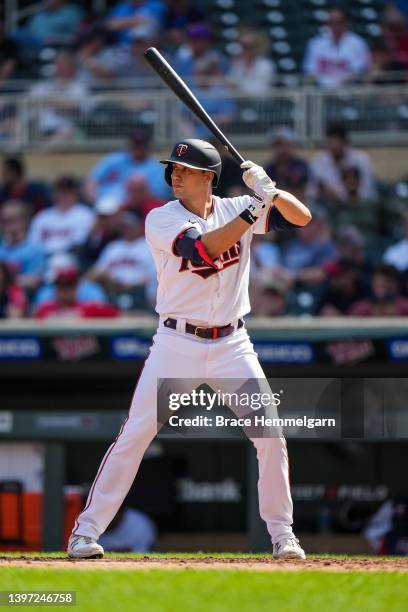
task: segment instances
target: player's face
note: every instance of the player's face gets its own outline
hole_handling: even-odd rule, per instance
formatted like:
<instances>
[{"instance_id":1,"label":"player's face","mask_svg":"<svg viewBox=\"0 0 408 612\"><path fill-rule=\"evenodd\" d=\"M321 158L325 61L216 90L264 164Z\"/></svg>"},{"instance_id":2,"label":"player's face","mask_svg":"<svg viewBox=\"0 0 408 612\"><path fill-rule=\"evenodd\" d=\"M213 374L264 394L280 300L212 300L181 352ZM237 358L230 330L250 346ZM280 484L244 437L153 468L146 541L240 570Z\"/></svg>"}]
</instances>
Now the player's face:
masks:
<instances>
[{"instance_id":1,"label":"player's face","mask_svg":"<svg viewBox=\"0 0 408 612\"><path fill-rule=\"evenodd\" d=\"M211 180L212 173L205 171L187 167L180 164L174 163L171 176L172 186L174 193L177 198L183 198L187 199L198 197L208 190Z\"/></svg>"}]
</instances>

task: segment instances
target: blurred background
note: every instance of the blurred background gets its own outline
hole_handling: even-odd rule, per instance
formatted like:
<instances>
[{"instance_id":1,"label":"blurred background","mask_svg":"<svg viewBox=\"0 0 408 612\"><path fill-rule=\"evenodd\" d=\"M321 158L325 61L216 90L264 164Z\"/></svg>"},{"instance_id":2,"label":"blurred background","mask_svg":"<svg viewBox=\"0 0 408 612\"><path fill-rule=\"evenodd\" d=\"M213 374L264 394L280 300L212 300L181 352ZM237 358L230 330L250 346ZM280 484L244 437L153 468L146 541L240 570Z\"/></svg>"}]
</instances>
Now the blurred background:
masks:
<instances>
[{"instance_id":1,"label":"blurred background","mask_svg":"<svg viewBox=\"0 0 408 612\"><path fill-rule=\"evenodd\" d=\"M313 211L313 221L301 231L255 236L252 252L251 285L252 314L246 320L267 376L395 380L395 389L406 378L408 354L408 156L408 1L358 0L332 3L327 0L139 0L119 1L9 0L0 7L0 356L0 550L61 550L106 450L125 415L155 328L155 270L144 236L144 220L149 211L172 198L158 161L180 137L212 138L153 73L142 57L147 47L156 45L197 94L204 106L245 157L262 164L278 186L299 196ZM245 441L159 440L154 441L122 509L106 535L105 547L115 550L264 550L269 545L257 516L255 460ZM408 449L403 427L394 426L369 441L350 431L343 441L289 441L296 530L309 552L385 552L408 555L408 487L402 473ZM222 149L223 171L216 195L231 196L246 193L238 166ZM370 394L350 394L349 409L371 414Z\"/></svg>"}]
</instances>

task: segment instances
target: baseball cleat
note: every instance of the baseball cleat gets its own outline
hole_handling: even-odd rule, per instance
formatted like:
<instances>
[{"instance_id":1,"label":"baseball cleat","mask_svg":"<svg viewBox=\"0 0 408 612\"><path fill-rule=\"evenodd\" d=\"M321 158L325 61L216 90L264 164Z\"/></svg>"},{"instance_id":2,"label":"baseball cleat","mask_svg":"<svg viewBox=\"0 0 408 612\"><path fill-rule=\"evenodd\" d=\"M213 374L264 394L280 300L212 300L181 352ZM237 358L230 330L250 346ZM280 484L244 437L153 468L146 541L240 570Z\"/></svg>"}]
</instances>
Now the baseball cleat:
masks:
<instances>
[{"instance_id":1,"label":"baseball cleat","mask_svg":"<svg viewBox=\"0 0 408 612\"><path fill-rule=\"evenodd\" d=\"M299 544L299 540L295 537L291 537L280 540L273 547L273 559L307 559L304 551Z\"/></svg>"},{"instance_id":2,"label":"baseball cleat","mask_svg":"<svg viewBox=\"0 0 408 612\"><path fill-rule=\"evenodd\" d=\"M98 544L96 540L88 536L76 535L71 534L69 539L67 551L70 558L91 559L98 559L104 557L104 550L102 546Z\"/></svg>"}]
</instances>

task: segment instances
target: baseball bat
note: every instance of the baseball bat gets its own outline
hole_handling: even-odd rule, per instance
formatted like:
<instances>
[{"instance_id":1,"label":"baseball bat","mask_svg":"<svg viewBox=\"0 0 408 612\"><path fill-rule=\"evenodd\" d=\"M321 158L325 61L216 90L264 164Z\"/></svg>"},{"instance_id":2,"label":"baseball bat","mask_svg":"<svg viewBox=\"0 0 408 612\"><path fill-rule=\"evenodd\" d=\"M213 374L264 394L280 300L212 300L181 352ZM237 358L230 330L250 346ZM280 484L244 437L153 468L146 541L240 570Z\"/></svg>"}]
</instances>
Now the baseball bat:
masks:
<instances>
[{"instance_id":1,"label":"baseball bat","mask_svg":"<svg viewBox=\"0 0 408 612\"><path fill-rule=\"evenodd\" d=\"M168 86L176 95L206 126L224 146L239 164L243 163L245 160L211 118L187 85L175 71L155 47L150 47L144 53L145 59Z\"/></svg>"}]
</instances>

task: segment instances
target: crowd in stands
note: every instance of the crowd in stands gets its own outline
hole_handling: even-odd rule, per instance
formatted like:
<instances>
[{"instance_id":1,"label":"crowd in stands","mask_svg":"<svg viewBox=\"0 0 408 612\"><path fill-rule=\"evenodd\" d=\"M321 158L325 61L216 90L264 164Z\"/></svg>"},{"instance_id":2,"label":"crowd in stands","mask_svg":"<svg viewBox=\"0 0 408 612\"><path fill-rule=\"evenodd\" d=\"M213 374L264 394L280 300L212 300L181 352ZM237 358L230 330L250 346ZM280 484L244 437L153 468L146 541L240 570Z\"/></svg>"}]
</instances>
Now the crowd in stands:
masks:
<instances>
[{"instance_id":1,"label":"crowd in stands","mask_svg":"<svg viewBox=\"0 0 408 612\"><path fill-rule=\"evenodd\" d=\"M101 79L112 84L115 79L134 79L138 88L143 87L143 78L152 76L151 70L143 58L143 52L149 45L156 45L165 53L181 76L196 85L202 82L203 67L212 66L215 84L221 83L224 88L254 96L267 92L273 83L278 69L270 55L273 36L265 28L252 27L250 20L238 27L238 36L232 55L227 56L220 37L220 33L206 17L205 7L192 0L118 0L106 14L92 14L91 3L81 5L67 0L44 0L43 6L17 27L6 32L4 22L0 22L0 92L8 79L23 77L36 79L45 76L49 84L62 79L58 56L60 51L71 54L72 65L65 72L64 79L92 86ZM386 2L381 24L381 31L371 40L366 40L354 32L346 11L340 2L325 12L325 21L305 45L303 59L299 68L308 78L324 88L333 88L348 82L384 82L388 72L391 82L405 80L408 66L408 17L395 2ZM44 63L55 58L55 63L49 62L44 76ZM211 74L206 78L212 84Z\"/></svg>"},{"instance_id":2,"label":"crowd in stands","mask_svg":"<svg viewBox=\"0 0 408 612\"><path fill-rule=\"evenodd\" d=\"M200 90L200 100L214 119L225 128L240 116L240 108L235 99L237 94L254 98L265 94L279 83L280 68L270 53L275 41L267 29L257 27L249 21L239 25L232 55L227 53L214 22L205 18L206 11L192 0L133 0L113 2L105 14L92 13L92 4L70 2L66 0L44 0L42 7L15 28L6 31L0 15L0 141L9 142L18 137L18 109L9 98L2 101L2 93L14 92L19 81L26 84L23 89L29 97L30 109L29 123L32 136L47 147L86 137L96 111L111 113L115 121L120 121L120 113L133 113L150 107L150 100L118 101L111 107L92 100L90 93L118 89L132 91L163 87L163 83L152 71L142 55L147 47L154 45L163 52L180 75L193 87ZM303 72L304 80L327 90L353 83L377 84L392 83L406 83L408 79L408 18L397 2L386 2L379 34L368 41L354 31L347 14L340 4L326 11L325 22L305 44L302 61L298 63L297 72ZM202 136L203 128L188 111L183 111L178 129L180 134Z\"/></svg>"},{"instance_id":3,"label":"crowd in stands","mask_svg":"<svg viewBox=\"0 0 408 612\"><path fill-rule=\"evenodd\" d=\"M92 3L77 3L66 0L44 0L43 6L16 27L6 30L0 14L0 142L8 143L18 141L20 110L9 94L21 90L28 96L30 110L26 118L31 139L48 148L70 142L79 142L96 134L99 139L98 124L112 122L110 137L114 136L119 124L132 124L137 113L152 112L151 98L100 100L92 94L115 90L130 92L163 87L163 83L143 58L143 53L149 45L158 47L184 79L195 89L200 89L200 101L214 119L226 129L242 118L239 99L256 98L279 86L281 73L279 62L271 52L276 42L270 29L257 27L248 20L237 27L233 53L228 53L215 21L207 18L203 5L189 0L130 0L108 3L109 9L103 14L92 12ZM330 91L347 84L400 84L408 81L408 18L397 2L386 2L378 35L367 39L353 31L353 25L340 3L325 12L325 20L310 39L305 41L302 60L298 61L296 72L303 73L304 81ZM203 136L203 126L186 110L181 113L178 134Z\"/></svg>"},{"instance_id":4,"label":"crowd in stands","mask_svg":"<svg viewBox=\"0 0 408 612\"><path fill-rule=\"evenodd\" d=\"M144 238L144 220L148 212L172 197L161 166L152 151L152 133L144 126L131 131L126 149L104 155L86 176L59 175L53 184L30 175L20 154L3 157L0 179L0 317L92 317L153 312L156 286L155 269ZM0 141L19 127L8 97L4 103L1 95L11 93L15 80L29 78L27 93L32 107L40 106L37 122L31 126L48 145L68 142L76 135L78 117L95 114L91 92L123 83L128 90L162 86L142 57L147 46L155 45L167 56L180 75L195 88L200 88L200 99L215 121L226 127L234 118L237 103L234 94L260 97L277 83L279 68L269 52L273 41L266 31L244 24L240 28L233 55L227 56L201 4L190 0L133 0L112 2L106 15L92 14L87 4L60 0L45 0L42 7L13 30L6 30L0 14ZM369 155L351 145L343 124L329 124L323 148L307 160L298 150L296 134L286 124L265 135L265 169L278 186L295 194L312 208L313 221L300 231L255 236L252 251L252 291L253 314L263 316L309 315L367 316L404 315L408 310L408 196L377 180ZM369 42L355 32L341 3L328 9L326 23L306 44L301 65L305 80L329 91L347 83L406 83L408 72L408 17L403 0L386 3L379 35ZM232 196L245 193L240 170L222 147L223 173L215 195ZM186 111L180 112L180 135L208 138L208 132ZM135 100L132 112L142 103Z\"/></svg>"},{"instance_id":5,"label":"crowd in stands","mask_svg":"<svg viewBox=\"0 0 408 612\"><path fill-rule=\"evenodd\" d=\"M151 151L151 134L140 128L130 135L127 150L107 154L83 177L61 175L52 185L30 177L21 158L7 157L2 160L0 182L0 317L111 317L153 312L156 287L155 269L144 235L144 220L149 211L171 198L171 191L163 179L163 168ZM253 315L266 316L307 315L330 316L387 316L408 314L408 200L398 195L394 185L386 185L377 180L369 156L351 145L343 126L332 124L327 127L325 146L308 160L299 153L295 134L286 125L274 130L268 137L263 165L279 187L292 192L311 207L313 218L309 225L299 230L254 236L251 266ZM223 172L215 195L230 196L245 193L239 168L225 151L220 150L223 157Z\"/></svg>"}]
</instances>

